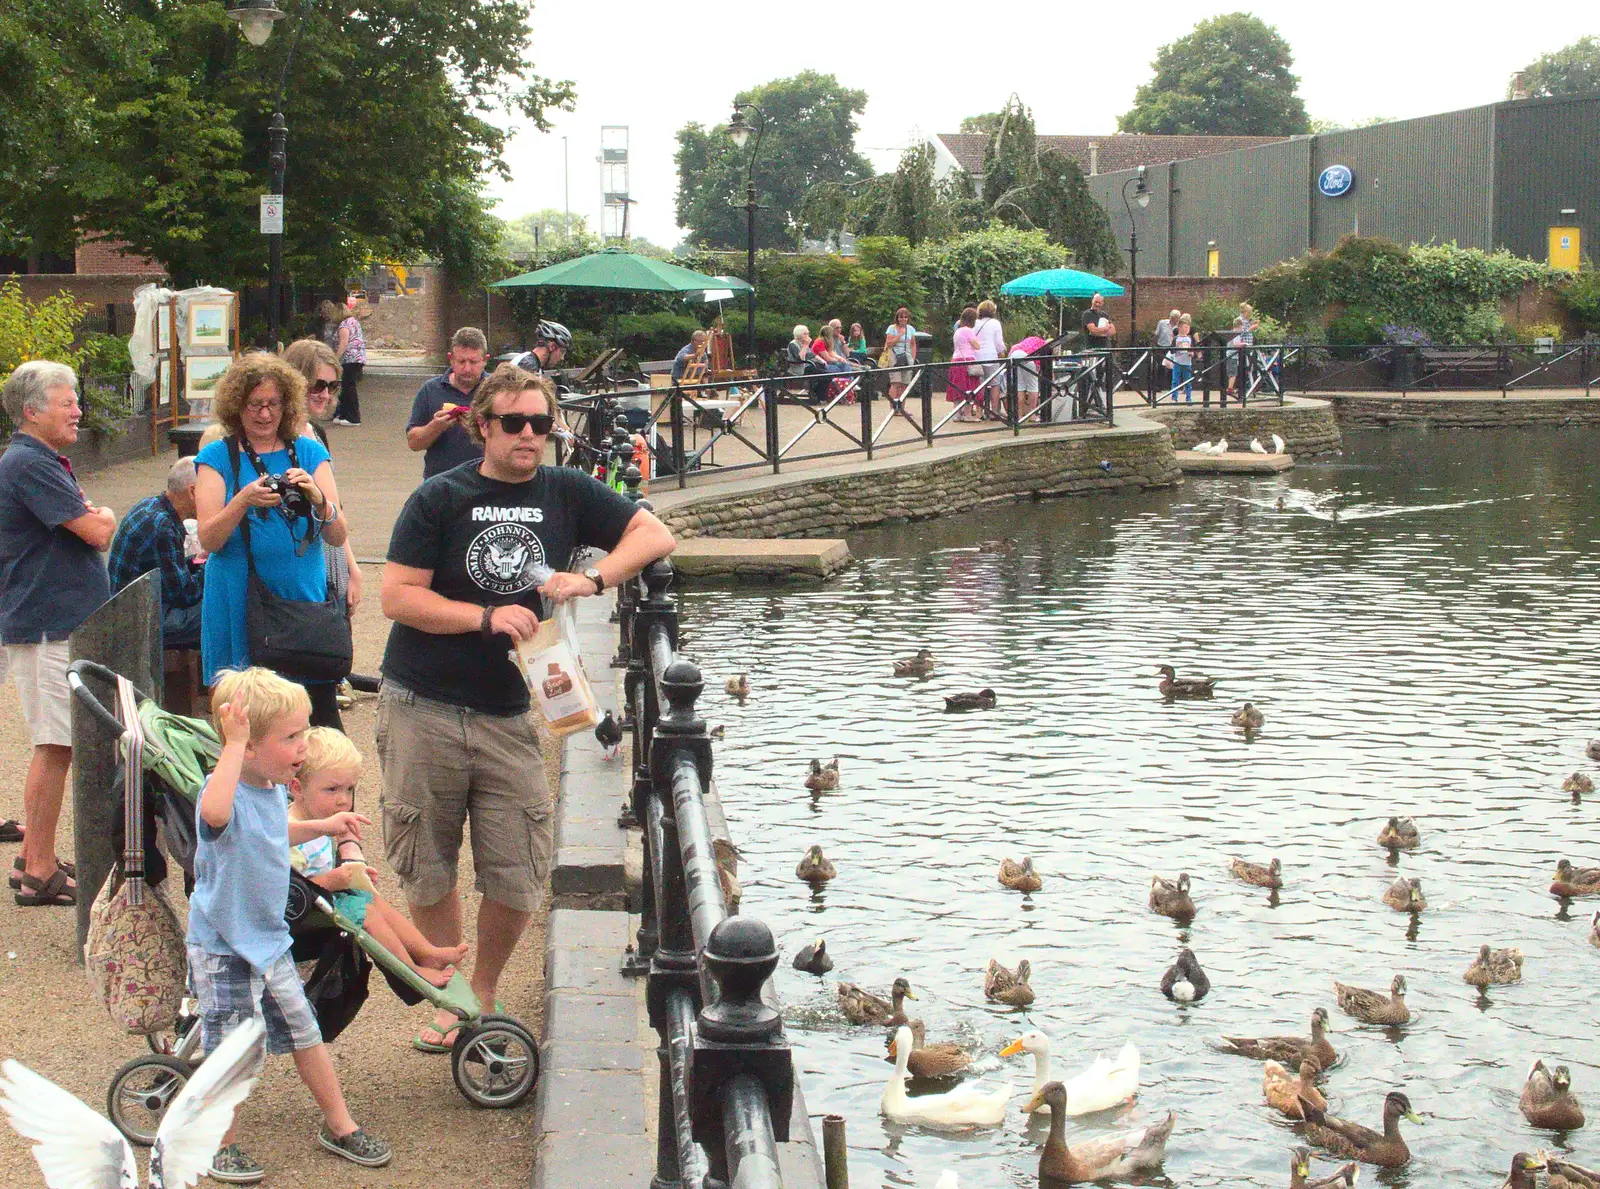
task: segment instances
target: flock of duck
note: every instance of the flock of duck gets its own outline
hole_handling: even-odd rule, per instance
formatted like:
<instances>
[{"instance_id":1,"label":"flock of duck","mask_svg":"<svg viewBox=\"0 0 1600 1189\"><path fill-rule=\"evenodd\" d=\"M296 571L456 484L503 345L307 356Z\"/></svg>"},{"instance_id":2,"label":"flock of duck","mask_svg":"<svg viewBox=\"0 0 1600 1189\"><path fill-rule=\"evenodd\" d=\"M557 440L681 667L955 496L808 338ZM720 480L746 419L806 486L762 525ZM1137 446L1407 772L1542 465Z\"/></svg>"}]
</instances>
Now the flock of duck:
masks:
<instances>
[{"instance_id":1,"label":"flock of duck","mask_svg":"<svg viewBox=\"0 0 1600 1189\"><path fill-rule=\"evenodd\" d=\"M1360 1163L1396 1169L1412 1159L1399 1123L1422 1124L1405 1093L1396 1089L1384 1098L1380 1131L1332 1114L1317 1082L1331 1071L1339 1056L1327 1036L1329 1013L1320 1005L1311 1012L1308 1036L1220 1037L1217 1050L1261 1061L1264 1102L1301 1126L1307 1143L1349 1163L1313 1180L1310 1147L1296 1146L1290 1156L1290 1189L1330 1189L1357 1185ZM1021 1113L1049 1112L1049 1130L1037 1169L1041 1185L1086 1182L1158 1169L1177 1118L1172 1110L1151 1126L1067 1145L1066 1118L1113 1109L1132 1102L1139 1090L1140 1054L1131 1041L1113 1058L1103 1056L1064 1081L1052 1078L1050 1039L1042 1032L1030 1029L998 1052L1003 1058L1030 1053L1035 1063L1032 1092ZM852 1025L887 1028L887 1059L894 1063L879 1104L883 1115L896 1123L939 1129L1002 1126L1013 1088L961 1083L943 1092L907 1094L909 1079L946 1081L963 1076L974 1056L959 1044L929 1040L924 1021L907 1017L905 1002L917 999L907 978L896 978L886 1000L848 981L837 984L838 1009ZM1585 1123L1567 1067L1538 1060L1526 1076L1520 1111L1535 1126L1565 1133ZM1398 1028L1410 1023L1405 976L1395 973L1387 993L1334 981L1335 1001L1343 1012L1365 1023ZM1547 1153L1518 1152L1500 1189L1535 1189L1537 1172L1546 1171L1551 1189L1600 1189L1600 1174ZM1188 872L1151 876L1148 908L1187 927L1197 914ZM1161 994L1179 1003L1196 1004L1210 992L1211 983L1192 950L1185 945L1159 982ZM1495 949L1485 943L1461 977L1478 989L1522 980L1523 954L1516 948ZM1027 959L1012 970L991 957L983 978L988 1001L1025 1009L1035 1001ZM1562 858L1549 891L1560 898L1600 894L1600 868L1579 868ZM1394 816L1382 826L1375 841L1397 862L1401 853L1421 846L1421 834L1413 818ZM1160 666L1159 692L1167 699L1212 698L1216 682L1210 677L1179 677L1171 666ZM1234 857L1229 870L1238 881L1278 893L1285 881L1279 858L1260 864ZM1044 883L1030 858L1001 861L997 881L1004 888L1030 895ZM1419 879L1401 876L1383 893L1383 903L1396 911L1418 914L1428 907ZM820 845L811 845L796 867L796 877L815 888L838 876ZM796 969L819 976L834 970L834 958L821 938L801 948L792 961ZM815 793L840 788L839 759L812 761L804 785ZM936 666L930 649L893 663L896 676L929 676ZM993 690L947 697L947 709L992 709ZM1247 701L1230 719L1248 735L1264 728L1264 713ZM1562 787L1576 800L1594 788L1586 775L1574 773ZM749 685L743 676L726 684L731 696L748 697ZM1600 948L1599 910L1590 921L1589 942ZM943 1173L938 1189L959 1189L955 1173ZM1600 761L1600 739L1588 744L1587 756Z\"/></svg>"}]
</instances>

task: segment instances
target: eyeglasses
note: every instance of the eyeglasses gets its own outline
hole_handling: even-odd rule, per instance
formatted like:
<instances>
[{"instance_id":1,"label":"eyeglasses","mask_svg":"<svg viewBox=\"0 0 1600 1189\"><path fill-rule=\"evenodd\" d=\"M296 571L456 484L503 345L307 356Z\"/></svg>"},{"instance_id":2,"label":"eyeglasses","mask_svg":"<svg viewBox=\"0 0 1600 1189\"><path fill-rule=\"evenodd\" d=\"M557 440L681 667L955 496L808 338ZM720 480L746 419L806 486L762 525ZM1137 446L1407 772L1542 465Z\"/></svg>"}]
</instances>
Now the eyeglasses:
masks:
<instances>
[{"instance_id":1,"label":"eyeglasses","mask_svg":"<svg viewBox=\"0 0 1600 1189\"><path fill-rule=\"evenodd\" d=\"M499 421L503 430L510 435L520 435L525 427L531 427L536 435L545 435L550 433L554 426L554 418L552 414L494 413L485 413L485 419Z\"/></svg>"},{"instance_id":2,"label":"eyeglasses","mask_svg":"<svg viewBox=\"0 0 1600 1189\"><path fill-rule=\"evenodd\" d=\"M274 412L281 412L283 407L282 401L267 401L265 402L249 402L244 406L246 411L251 413Z\"/></svg>"},{"instance_id":3,"label":"eyeglasses","mask_svg":"<svg viewBox=\"0 0 1600 1189\"><path fill-rule=\"evenodd\" d=\"M342 388L342 382L338 380L325 380L319 379L310 385L309 394L315 396L325 392L331 395L338 395Z\"/></svg>"}]
</instances>

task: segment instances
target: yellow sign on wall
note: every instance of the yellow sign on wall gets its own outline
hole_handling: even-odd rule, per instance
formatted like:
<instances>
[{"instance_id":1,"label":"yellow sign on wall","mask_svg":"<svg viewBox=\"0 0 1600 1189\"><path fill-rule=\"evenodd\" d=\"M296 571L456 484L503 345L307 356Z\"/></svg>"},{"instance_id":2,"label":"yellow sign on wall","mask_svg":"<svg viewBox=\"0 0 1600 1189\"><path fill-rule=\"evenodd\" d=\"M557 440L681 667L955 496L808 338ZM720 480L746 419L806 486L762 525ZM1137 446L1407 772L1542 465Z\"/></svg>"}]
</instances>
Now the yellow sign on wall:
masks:
<instances>
[{"instance_id":1,"label":"yellow sign on wall","mask_svg":"<svg viewBox=\"0 0 1600 1189\"><path fill-rule=\"evenodd\" d=\"M1580 268L1581 254L1581 228L1574 226L1549 227L1548 236L1548 262L1552 268L1576 271Z\"/></svg>"},{"instance_id":2,"label":"yellow sign on wall","mask_svg":"<svg viewBox=\"0 0 1600 1189\"><path fill-rule=\"evenodd\" d=\"M1209 248L1207 255L1207 275L1210 277L1216 277L1220 276L1220 251L1216 248Z\"/></svg>"}]
</instances>

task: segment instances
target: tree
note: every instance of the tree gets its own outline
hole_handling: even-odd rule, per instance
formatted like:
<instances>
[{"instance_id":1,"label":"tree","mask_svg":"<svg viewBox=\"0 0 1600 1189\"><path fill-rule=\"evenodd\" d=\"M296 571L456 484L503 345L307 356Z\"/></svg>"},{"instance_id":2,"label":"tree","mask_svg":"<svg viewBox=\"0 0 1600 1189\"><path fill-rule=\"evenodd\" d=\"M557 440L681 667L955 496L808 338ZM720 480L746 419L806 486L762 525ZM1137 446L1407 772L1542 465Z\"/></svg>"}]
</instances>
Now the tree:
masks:
<instances>
[{"instance_id":1,"label":"tree","mask_svg":"<svg viewBox=\"0 0 1600 1189\"><path fill-rule=\"evenodd\" d=\"M871 165L855 150L856 116L865 110L867 93L843 87L833 75L804 71L794 77L775 80L736 95L735 102L753 102L765 112L766 125L753 174L763 212L757 216L758 247L793 248L798 244L805 195L820 182L849 183L872 177ZM676 161L679 177L676 217L694 246L737 247L746 243L744 206L746 165L752 145L739 150L728 137L725 124L708 128L692 121L678 131Z\"/></svg>"},{"instance_id":2,"label":"tree","mask_svg":"<svg viewBox=\"0 0 1600 1189\"><path fill-rule=\"evenodd\" d=\"M997 130L1004 116L1003 111L994 113L983 113L963 118L960 123L958 131L963 134L991 134Z\"/></svg>"},{"instance_id":3,"label":"tree","mask_svg":"<svg viewBox=\"0 0 1600 1189\"><path fill-rule=\"evenodd\" d=\"M1600 38L1586 36L1563 48L1537 58L1522 71L1522 86L1530 97L1588 94L1600 92ZM1514 84L1508 91L1508 99L1516 89Z\"/></svg>"},{"instance_id":4,"label":"tree","mask_svg":"<svg viewBox=\"0 0 1600 1189\"><path fill-rule=\"evenodd\" d=\"M568 215L560 210L546 208L503 221L499 237L500 248L507 257L521 261L529 261L541 258L548 263L598 250L601 245L599 238L588 231L586 216Z\"/></svg>"},{"instance_id":5,"label":"tree","mask_svg":"<svg viewBox=\"0 0 1600 1189\"><path fill-rule=\"evenodd\" d=\"M9 82L0 104L9 132L0 155L0 235L69 246L78 228L93 228L163 262L179 283L250 284L265 279L267 254L257 227L257 195L267 187L267 128L287 56L294 52L281 107L290 130L284 253L288 275L312 284L336 283L374 259L436 255L469 278L494 260L499 226L488 215L481 179L491 171L506 173L501 154L510 131L484 118L501 106L542 128L551 107L571 107L572 87L533 75L528 63L529 0L330 0L295 8L264 48L246 44L221 5L207 0L170 0L162 4L84 0L14 0L0 10L0 64Z\"/></svg>"},{"instance_id":6,"label":"tree","mask_svg":"<svg viewBox=\"0 0 1600 1189\"><path fill-rule=\"evenodd\" d=\"M1190 34L1161 48L1153 65L1154 77L1136 91L1134 107L1119 119L1120 131L1159 134L1203 134L1285 136L1306 132L1308 124L1307 112L1297 92L1298 79L1291 73L1292 55L1287 43L1275 29L1253 16L1235 12L1201 21Z\"/></svg>"},{"instance_id":7,"label":"tree","mask_svg":"<svg viewBox=\"0 0 1600 1189\"><path fill-rule=\"evenodd\" d=\"M935 180L933 146L923 141L906 149L894 172L853 183L820 183L808 191L802 207L802 220L808 235L818 239L846 230L857 236L901 237L914 246L926 239L946 237L956 229L949 203Z\"/></svg>"}]
</instances>

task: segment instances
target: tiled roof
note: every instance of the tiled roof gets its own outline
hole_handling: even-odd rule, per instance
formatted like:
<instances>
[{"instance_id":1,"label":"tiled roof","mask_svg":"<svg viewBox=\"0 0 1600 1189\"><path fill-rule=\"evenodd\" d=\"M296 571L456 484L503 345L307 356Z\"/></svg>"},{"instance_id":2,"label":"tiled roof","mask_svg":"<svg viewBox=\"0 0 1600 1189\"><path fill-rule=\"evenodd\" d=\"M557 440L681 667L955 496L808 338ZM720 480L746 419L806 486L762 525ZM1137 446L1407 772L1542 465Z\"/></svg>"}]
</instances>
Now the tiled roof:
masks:
<instances>
[{"instance_id":1,"label":"tiled roof","mask_svg":"<svg viewBox=\"0 0 1600 1189\"><path fill-rule=\"evenodd\" d=\"M1283 137L1196 135L1152 135L1110 133L1097 136L1038 136L1039 149L1055 149L1074 159L1087 172L1090 166L1090 143L1098 144L1097 172L1103 173L1234 151L1288 139ZM938 134L938 138L967 173L980 173L988 134Z\"/></svg>"}]
</instances>

